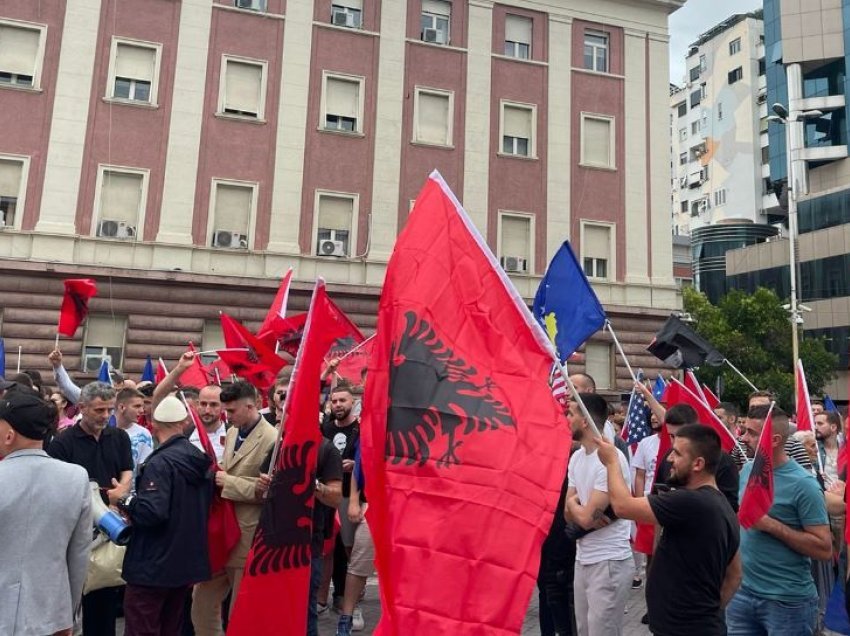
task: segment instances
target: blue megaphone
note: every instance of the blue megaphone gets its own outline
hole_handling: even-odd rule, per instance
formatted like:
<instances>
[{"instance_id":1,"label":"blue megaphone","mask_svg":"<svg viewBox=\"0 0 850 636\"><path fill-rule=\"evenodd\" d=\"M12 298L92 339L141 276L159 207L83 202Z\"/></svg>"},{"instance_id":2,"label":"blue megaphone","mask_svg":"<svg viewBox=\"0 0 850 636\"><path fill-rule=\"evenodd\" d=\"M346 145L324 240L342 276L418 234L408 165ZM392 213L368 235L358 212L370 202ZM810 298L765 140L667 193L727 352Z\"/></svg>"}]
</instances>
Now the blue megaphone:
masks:
<instances>
[{"instance_id":1,"label":"blue megaphone","mask_svg":"<svg viewBox=\"0 0 850 636\"><path fill-rule=\"evenodd\" d=\"M100 495L100 489L98 483L90 480L92 508L92 516L94 525L114 543L120 546L125 546L129 542L132 531L132 527L126 523L120 515L106 506L103 501Z\"/></svg>"}]
</instances>

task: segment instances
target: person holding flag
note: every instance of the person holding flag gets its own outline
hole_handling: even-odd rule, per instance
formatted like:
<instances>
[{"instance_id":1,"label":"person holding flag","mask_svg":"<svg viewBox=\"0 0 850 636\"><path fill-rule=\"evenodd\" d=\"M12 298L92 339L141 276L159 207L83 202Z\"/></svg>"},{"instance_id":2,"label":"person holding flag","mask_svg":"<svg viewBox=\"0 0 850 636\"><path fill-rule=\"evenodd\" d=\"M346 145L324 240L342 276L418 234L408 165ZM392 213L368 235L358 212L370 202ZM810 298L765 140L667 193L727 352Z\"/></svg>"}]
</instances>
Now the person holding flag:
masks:
<instances>
[{"instance_id":1,"label":"person holding flag","mask_svg":"<svg viewBox=\"0 0 850 636\"><path fill-rule=\"evenodd\" d=\"M767 420L773 425L761 451L764 456L769 446L772 456L761 461L748 462L741 471L742 525L753 525L741 531L741 550L743 566L743 578L741 587L727 607L726 618L730 636L756 634L799 636L814 634L818 611L818 597L811 570L811 559L829 559L832 553L832 545L824 497L815 478L795 461L790 461L785 449L790 429L787 415L779 409L766 404L749 409L742 439L753 452L758 452L761 434ZM761 514L766 496L770 505L767 514ZM773 481L772 499L769 491L771 462ZM756 513L751 508L754 504L762 506ZM752 470L760 470L751 480ZM763 496L754 496L754 491L761 491Z\"/></svg>"}]
</instances>

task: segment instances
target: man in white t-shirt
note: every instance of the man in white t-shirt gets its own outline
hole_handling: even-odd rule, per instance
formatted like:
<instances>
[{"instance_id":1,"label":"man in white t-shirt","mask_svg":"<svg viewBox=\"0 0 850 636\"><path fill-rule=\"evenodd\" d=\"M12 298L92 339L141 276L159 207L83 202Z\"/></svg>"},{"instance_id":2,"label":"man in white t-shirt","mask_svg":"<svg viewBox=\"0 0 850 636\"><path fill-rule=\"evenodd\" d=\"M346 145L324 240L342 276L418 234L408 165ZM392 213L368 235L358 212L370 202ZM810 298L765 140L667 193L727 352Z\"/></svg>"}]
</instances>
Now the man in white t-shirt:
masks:
<instances>
[{"instance_id":1,"label":"man in white t-shirt","mask_svg":"<svg viewBox=\"0 0 850 636\"><path fill-rule=\"evenodd\" d=\"M116 394L115 417L117 427L125 431L130 438L134 480L138 472L138 468L147 458L153 450L153 441L151 433L145 428L138 424L139 417L143 414L144 408L143 396L136 388L126 388L121 390Z\"/></svg>"},{"instance_id":2,"label":"man in white t-shirt","mask_svg":"<svg viewBox=\"0 0 850 636\"><path fill-rule=\"evenodd\" d=\"M570 402L569 417L573 437L582 447L571 456L568 471L569 488L566 495L565 510L566 520L589 532L578 539L574 581L574 599L576 622L579 636L618 636L622 634L625 607L635 567L630 544L630 522L614 518L613 512L609 508L607 489L607 470L598 458L593 438L602 433L608 410L606 401L598 394L584 393L580 396L593 420L589 423L582 413L580 405L574 401ZM621 452L618 457L624 480L630 484L630 468Z\"/></svg>"},{"instance_id":3,"label":"man in white t-shirt","mask_svg":"<svg viewBox=\"0 0 850 636\"><path fill-rule=\"evenodd\" d=\"M210 384L200 390L198 401L198 415L207 433L216 455L216 459L220 464L223 458L226 433L226 425L221 419L221 411L222 407L220 399L221 387L214 384ZM202 451L198 430L193 430L189 438L190 442Z\"/></svg>"}]
</instances>

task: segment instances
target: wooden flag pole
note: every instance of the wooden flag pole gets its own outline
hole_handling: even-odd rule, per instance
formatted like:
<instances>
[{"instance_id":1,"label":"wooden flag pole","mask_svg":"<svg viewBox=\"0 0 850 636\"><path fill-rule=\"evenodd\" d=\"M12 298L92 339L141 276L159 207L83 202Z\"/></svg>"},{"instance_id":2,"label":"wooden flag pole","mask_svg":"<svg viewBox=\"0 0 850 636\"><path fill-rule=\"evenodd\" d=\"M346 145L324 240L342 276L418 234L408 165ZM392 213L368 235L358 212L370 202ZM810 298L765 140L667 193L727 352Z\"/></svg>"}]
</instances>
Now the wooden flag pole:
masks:
<instances>
[{"instance_id":1,"label":"wooden flag pole","mask_svg":"<svg viewBox=\"0 0 850 636\"><path fill-rule=\"evenodd\" d=\"M376 336L373 334L360 343L349 351L337 359L340 361L344 360L344 359L360 349Z\"/></svg>"},{"instance_id":2,"label":"wooden flag pole","mask_svg":"<svg viewBox=\"0 0 850 636\"><path fill-rule=\"evenodd\" d=\"M21 362L22 350L22 346L19 345L18 349L17 364L17 371L16 371L19 375L21 372Z\"/></svg>"},{"instance_id":3,"label":"wooden flag pole","mask_svg":"<svg viewBox=\"0 0 850 636\"><path fill-rule=\"evenodd\" d=\"M556 366L569 387L573 397L579 406L584 417L590 426L589 427L594 437L601 439L602 435L583 401L580 397L578 390L570 378L565 365L562 364L556 352L554 359Z\"/></svg>"},{"instance_id":4,"label":"wooden flag pole","mask_svg":"<svg viewBox=\"0 0 850 636\"><path fill-rule=\"evenodd\" d=\"M760 391L740 370L727 359L724 359L724 362L740 377L750 386L753 391Z\"/></svg>"}]
</instances>

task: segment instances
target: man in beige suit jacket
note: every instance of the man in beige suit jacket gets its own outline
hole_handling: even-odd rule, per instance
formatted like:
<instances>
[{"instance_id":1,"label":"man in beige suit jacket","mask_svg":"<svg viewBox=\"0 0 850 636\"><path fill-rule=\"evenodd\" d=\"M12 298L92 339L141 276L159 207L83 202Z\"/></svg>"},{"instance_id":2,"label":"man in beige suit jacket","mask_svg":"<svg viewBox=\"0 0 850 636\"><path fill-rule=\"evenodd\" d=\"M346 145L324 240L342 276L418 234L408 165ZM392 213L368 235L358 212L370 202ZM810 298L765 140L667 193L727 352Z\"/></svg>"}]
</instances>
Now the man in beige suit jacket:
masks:
<instances>
[{"instance_id":1,"label":"man in beige suit jacket","mask_svg":"<svg viewBox=\"0 0 850 636\"><path fill-rule=\"evenodd\" d=\"M263 502L255 493L261 466L268 457L276 439L276 430L259 413L259 396L255 388L247 382L239 381L222 390L220 399L232 425L227 433L221 471L216 473L216 485L222 488L222 496L234 502L236 515L241 529L241 539L231 554L223 572L214 573L211 580L196 585L193 596L192 621L197 636L219 636L223 634L221 618L221 605L228 593L232 591L230 606L231 612L236 599L245 564L259 519Z\"/></svg>"}]
</instances>

